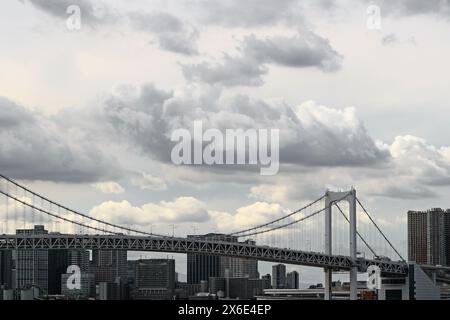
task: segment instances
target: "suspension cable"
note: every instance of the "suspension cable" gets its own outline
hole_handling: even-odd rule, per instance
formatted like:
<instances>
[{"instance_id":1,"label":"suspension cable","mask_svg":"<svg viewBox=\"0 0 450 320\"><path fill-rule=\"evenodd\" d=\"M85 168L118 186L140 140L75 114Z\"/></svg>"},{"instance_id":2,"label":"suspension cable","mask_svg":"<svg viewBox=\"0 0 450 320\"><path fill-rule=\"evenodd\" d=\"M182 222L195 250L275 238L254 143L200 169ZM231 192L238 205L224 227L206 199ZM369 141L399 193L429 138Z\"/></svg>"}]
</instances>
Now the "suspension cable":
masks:
<instances>
[{"instance_id":1,"label":"suspension cable","mask_svg":"<svg viewBox=\"0 0 450 320\"><path fill-rule=\"evenodd\" d=\"M17 202L22 204L30 208L38 211L56 218L64 221L67 222L78 225L82 225L82 224L73 220L62 217L58 215L45 210L34 206L34 205L30 204L25 201L19 199L0 190L0 193L13 200L17 203ZM83 225L85 227L98 231L102 231L104 230L91 226L87 225ZM108 231L107 232L111 234L115 234L114 232Z\"/></svg>"},{"instance_id":2,"label":"suspension cable","mask_svg":"<svg viewBox=\"0 0 450 320\"><path fill-rule=\"evenodd\" d=\"M39 198L44 200L51 204L75 214L96 222L125 231L132 232L139 234L151 236L162 236L160 235L146 232L121 226L97 219L88 215L82 213L71 209L53 201L45 197L40 195L25 187L5 176L0 174L0 178L2 178L16 186ZM1 192L7 196L11 196L9 195Z\"/></svg>"},{"instance_id":3,"label":"suspension cable","mask_svg":"<svg viewBox=\"0 0 450 320\"><path fill-rule=\"evenodd\" d=\"M302 219L297 220L281 225L273 227L273 228L255 232L251 233L247 233L239 236L240 237L245 237L260 234L265 233L283 228L296 224L314 216L326 210L328 208L323 208L319 210L318 210L307 216L300 218Z\"/></svg>"},{"instance_id":4,"label":"suspension cable","mask_svg":"<svg viewBox=\"0 0 450 320\"><path fill-rule=\"evenodd\" d=\"M359 237L367 247L372 253L375 256L377 256L376 252L373 249L368 243L357 230L356 232ZM346 220L349 224L350 222L348 218L338 204L339 203L335 203L336 206L340 212Z\"/></svg>"},{"instance_id":5,"label":"suspension cable","mask_svg":"<svg viewBox=\"0 0 450 320\"><path fill-rule=\"evenodd\" d=\"M268 229L251 233L247 233L238 237L242 237L265 233L293 225L303 221L309 218L313 217L327 209L331 208L334 203L339 202L346 198L349 195L346 195L341 198L331 202L328 206L324 207L323 208L312 213L307 216L303 217L298 220L295 220L291 222ZM309 207L313 204L321 200L319 199L307 206L305 207ZM287 217L288 216L283 217L283 218L275 220L275 221L279 221ZM254 230L259 228L252 228L248 231L250 231ZM264 225L268 225L274 222L271 222ZM297 212L299 212L303 209L299 209L301 210L297 210ZM287 215L290 216L294 213ZM324 198L323 196L321 199Z\"/></svg>"},{"instance_id":6,"label":"suspension cable","mask_svg":"<svg viewBox=\"0 0 450 320\"><path fill-rule=\"evenodd\" d=\"M356 199L358 203L371 221L377 229L381 234L386 241L395 252L400 258L403 262L406 262L404 258L402 256L393 245L385 235L368 212L358 198L356 198Z\"/></svg>"},{"instance_id":7,"label":"suspension cable","mask_svg":"<svg viewBox=\"0 0 450 320\"><path fill-rule=\"evenodd\" d=\"M235 232L228 234L231 235L237 235L258 229L262 228L269 225L285 219L306 209L312 206L318 202L325 198L325 196L323 196L318 199L303 207L287 215L277 219L261 225L253 227L248 229Z\"/></svg>"}]
</instances>

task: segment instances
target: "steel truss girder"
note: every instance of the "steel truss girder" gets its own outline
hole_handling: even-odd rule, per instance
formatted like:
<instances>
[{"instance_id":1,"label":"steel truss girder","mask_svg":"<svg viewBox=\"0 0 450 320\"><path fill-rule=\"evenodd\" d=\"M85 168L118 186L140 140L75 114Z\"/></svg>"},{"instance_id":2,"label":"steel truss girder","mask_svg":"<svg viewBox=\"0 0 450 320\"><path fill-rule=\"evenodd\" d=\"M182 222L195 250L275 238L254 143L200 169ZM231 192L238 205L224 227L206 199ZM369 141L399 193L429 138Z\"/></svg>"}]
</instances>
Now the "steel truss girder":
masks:
<instances>
[{"instance_id":1,"label":"steel truss girder","mask_svg":"<svg viewBox=\"0 0 450 320\"><path fill-rule=\"evenodd\" d=\"M110 250L145 251L180 253L185 254L190 253L227 256L255 259L265 261L307 266L332 268L338 270L348 270L353 266L357 266L359 271L365 271L369 265L378 265L384 274L407 274L407 265L400 262L380 261L360 259L353 261L350 257L337 255L329 255L321 253L299 251L287 249L253 245L245 243L235 242L210 241L191 238L157 237L147 237L116 235L77 235L51 234L49 235L0 235L0 250L67 249L80 249L91 250L95 249Z\"/></svg>"}]
</instances>

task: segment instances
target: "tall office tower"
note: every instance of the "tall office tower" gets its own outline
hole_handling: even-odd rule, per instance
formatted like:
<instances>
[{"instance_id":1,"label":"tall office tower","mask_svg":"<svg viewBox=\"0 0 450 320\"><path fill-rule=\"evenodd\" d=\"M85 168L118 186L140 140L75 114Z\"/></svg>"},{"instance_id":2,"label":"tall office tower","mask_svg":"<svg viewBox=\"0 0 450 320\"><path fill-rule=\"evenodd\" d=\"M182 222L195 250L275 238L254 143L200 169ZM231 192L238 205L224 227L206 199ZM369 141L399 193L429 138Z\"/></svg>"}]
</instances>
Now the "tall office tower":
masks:
<instances>
[{"instance_id":1,"label":"tall office tower","mask_svg":"<svg viewBox=\"0 0 450 320\"><path fill-rule=\"evenodd\" d=\"M127 252L123 250L92 250L92 269L95 274L95 281L97 285L101 282L114 283L118 277L126 279L127 275Z\"/></svg>"},{"instance_id":2,"label":"tall office tower","mask_svg":"<svg viewBox=\"0 0 450 320\"><path fill-rule=\"evenodd\" d=\"M450 210L445 211L439 208L435 208L425 211L408 211L408 260L416 262L420 264L441 265L450 265Z\"/></svg>"},{"instance_id":3,"label":"tall office tower","mask_svg":"<svg viewBox=\"0 0 450 320\"><path fill-rule=\"evenodd\" d=\"M13 280L12 277L13 262L12 257L12 251L10 250L6 250L4 251L0 251L0 288L2 287L6 289L12 289Z\"/></svg>"},{"instance_id":4,"label":"tall office tower","mask_svg":"<svg viewBox=\"0 0 450 320\"><path fill-rule=\"evenodd\" d=\"M48 250L34 249L36 250L17 250L15 255L16 261L16 277L15 281L18 289L28 289L33 286L39 288L41 294L48 294ZM20 229L16 230L16 235L30 235L47 234L48 232L43 225L37 225L32 229Z\"/></svg>"},{"instance_id":5,"label":"tall office tower","mask_svg":"<svg viewBox=\"0 0 450 320\"><path fill-rule=\"evenodd\" d=\"M144 259L136 261L136 279L134 295L134 299L170 299L173 297L175 288L175 260L171 259Z\"/></svg>"},{"instance_id":6,"label":"tall office tower","mask_svg":"<svg viewBox=\"0 0 450 320\"><path fill-rule=\"evenodd\" d=\"M286 281L286 285L288 289L299 289L299 274L297 271L294 271L287 273Z\"/></svg>"},{"instance_id":7,"label":"tall office tower","mask_svg":"<svg viewBox=\"0 0 450 320\"><path fill-rule=\"evenodd\" d=\"M282 264L272 265L272 288L275 289L281 289L286 288L286 266Z\"/></svg>"},{"instance_id":8,"label":"tall office tower","mask_svg":"<svg viewBox=\"0 0 450 320\"><path fill-rule=\"evenodd\" d=\"M187 254L187 282L190 284L200 284L202 280L204 281L208 281L210 277L247 277L255 279L259 277L258 270L258 261L253 259L240 258L219 256L215 255ZM238 237L223 234L209 233L211 234L199 235L188 235L188 238L196 238L204 240L209 240L231 242L238 242ZM253 244L255 243L249 240L246 243Z\"/></svg>"}]
</instances>

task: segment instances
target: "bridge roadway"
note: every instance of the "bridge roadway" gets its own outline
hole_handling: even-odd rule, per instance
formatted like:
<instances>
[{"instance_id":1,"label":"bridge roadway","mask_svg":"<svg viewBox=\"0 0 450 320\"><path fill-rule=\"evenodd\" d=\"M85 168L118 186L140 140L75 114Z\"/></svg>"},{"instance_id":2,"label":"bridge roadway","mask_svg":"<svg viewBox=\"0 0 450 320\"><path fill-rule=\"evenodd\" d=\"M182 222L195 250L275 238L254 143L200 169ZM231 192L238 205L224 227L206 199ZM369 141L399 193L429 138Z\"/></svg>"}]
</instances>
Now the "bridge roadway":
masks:
<instances>
[{"instance_id":1,"label":"bridge roadway","mask_svg":"<svg viewBox=\"0 0 450 320\"><path fill-rule=\"evenodd\" d=\"M47 234L45 235L0 235L0 250L17 249L15 250L38 249L82 249L91 250L95 249L112 250L166 252L186 254L190 253L220 255L225 256L256 259L262 261L326 268L331 268L335 270L349 270L353 266L357 266L359 272L365 272L368 266L373 265L379 266L382 272L387 275L407 275L408 265L402 262L357 259L353 261L349 256L323 254L323 253L299 251L289 249L255 245L238 242L230 242L203 240L192 238L162 237L150 237L123 235L82 235L60 234Z\"/></svg>"}]
</instances>

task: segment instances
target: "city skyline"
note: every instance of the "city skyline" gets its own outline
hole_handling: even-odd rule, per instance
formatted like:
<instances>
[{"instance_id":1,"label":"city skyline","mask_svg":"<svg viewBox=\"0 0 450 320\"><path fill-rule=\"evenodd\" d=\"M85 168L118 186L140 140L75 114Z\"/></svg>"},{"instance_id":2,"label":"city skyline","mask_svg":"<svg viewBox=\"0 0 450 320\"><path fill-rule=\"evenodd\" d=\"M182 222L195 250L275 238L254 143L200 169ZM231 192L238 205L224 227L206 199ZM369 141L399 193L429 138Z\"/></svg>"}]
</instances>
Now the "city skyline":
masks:
<instances>
[{"instance_id":1,"label":"city skyline","mask_svg":"<svg viewBox=\"0 0 450 320\"><path fill-rule=\"evenodd\" d=\"M217 1L122 1L65 0L61 1L17 0L2 3L0 35L5 39L0 45L0 172L69 207L106 221L170 235L184 235L233 232L279 218L319 197L327 189L337 190L355 187L377 222L403 255L407 254L407 211L438 207L450 208L450 146L447 120L450 116L446 74L450 67L445 58L450 52L450 44L445 40L450 30L448 1L431 1L418 5L416 1L362 1L357 4L349 0L321 1L231 1L227 5ZM206 129L280 129L280 170L275 176L261 176L259 166L176 166L171 161L171 133L177 129L193 129L195 121L202 121ZM68 7L72 5L79 6L81 14L80 28L70 29ZM300 277L322 282L322 273L301 266ZM187 256L177 254L177 271L187 270ZM379 18L367 11L371 4L382 9ZM272 265L264 262L260 267L260 274L270 273ZM0 210L0 221L6 221L6 210ZM381 28L368 22L377 18ZM288 271L298 270L288 265Z\"/></svg>"}]
</instances>

